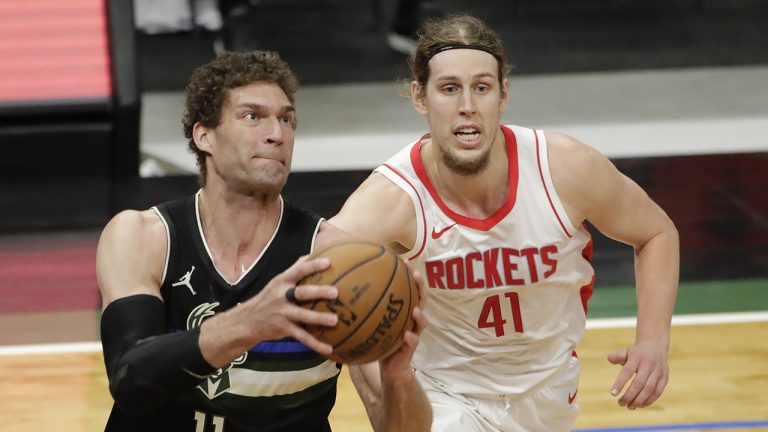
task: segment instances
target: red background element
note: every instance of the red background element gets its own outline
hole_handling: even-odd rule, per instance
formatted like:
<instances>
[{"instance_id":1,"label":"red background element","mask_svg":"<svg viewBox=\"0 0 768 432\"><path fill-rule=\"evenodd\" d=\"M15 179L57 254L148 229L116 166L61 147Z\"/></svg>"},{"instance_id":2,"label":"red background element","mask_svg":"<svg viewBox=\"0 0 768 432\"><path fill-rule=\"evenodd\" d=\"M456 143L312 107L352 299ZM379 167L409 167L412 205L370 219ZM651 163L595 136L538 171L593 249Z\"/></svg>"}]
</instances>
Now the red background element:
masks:
<instances>
[{"instance_id":1,"label":"red background element","mask_svg":"<svg viewBox=\"0 0 768 432\"><path fill-rule=\"evenodd\" d=\"M1 0L0 5L0 102L36 100L81 99L110 97L111 93L111 83L106 12L105 0Z\"/></svg>"}]
</instances>

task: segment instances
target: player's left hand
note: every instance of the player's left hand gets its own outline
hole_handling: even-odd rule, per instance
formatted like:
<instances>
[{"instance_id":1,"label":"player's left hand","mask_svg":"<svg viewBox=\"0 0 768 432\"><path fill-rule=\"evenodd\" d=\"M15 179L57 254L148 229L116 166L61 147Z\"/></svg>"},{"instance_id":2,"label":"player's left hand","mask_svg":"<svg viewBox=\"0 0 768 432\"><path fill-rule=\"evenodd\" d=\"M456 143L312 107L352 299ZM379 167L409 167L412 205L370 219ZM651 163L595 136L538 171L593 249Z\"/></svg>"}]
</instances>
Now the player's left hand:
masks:
<instances>
[{"instance_id":1,"label":"player's left hand","mask_svg":"<svg viewBox=\"0 0 768 432\"><path fill-rule=\"evenodd\" d=\"M412 374L411 360L419 341L419 336L428 325L428 321L423 312L426 303L427 295L426 288L418 272L413 271L410 263L406 263L408 269L412 274L415 281L419 289L419 304L414 308L412 313L415 322L415 326L413 330L407 330L403 336L404 340L399 349L392 354L379 361L380 365L381 373L389 379L397 379L396 376L404 373L408 374Z\"/></svg>"},{"instance_id":2,"label":"player's left hand","mask_svg":"<svg viewBox=\"0 0 768 432\"><path fill-rule=\"evenodd\" d=\"M666 348L653 343L645 342L640 342L631 347L621 349L609 355L607 359L610 363L623 366L611 389L611 395L618 396L631 378L631 382L624 393L619 397L618 404L631 410L647 407L653 403L660 397L666 386L669 378L669 369Z\"/></svg>"}]
</instances>

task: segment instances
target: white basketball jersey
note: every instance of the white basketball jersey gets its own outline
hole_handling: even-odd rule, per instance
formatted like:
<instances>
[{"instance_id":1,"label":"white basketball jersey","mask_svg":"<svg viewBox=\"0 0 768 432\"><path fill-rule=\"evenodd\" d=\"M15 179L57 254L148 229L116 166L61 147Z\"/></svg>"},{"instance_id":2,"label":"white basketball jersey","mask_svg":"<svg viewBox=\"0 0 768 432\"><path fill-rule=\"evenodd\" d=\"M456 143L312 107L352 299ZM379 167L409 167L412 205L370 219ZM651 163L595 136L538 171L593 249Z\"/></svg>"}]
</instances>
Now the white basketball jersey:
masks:
<instances>
[{"instance_id":1,"label":"white basketball jersey","mask_svg":"<svg viewBox=\"0 0 768 432\"><path fill-rule=\"evenodd\" d=\"M475 219L453 212L441 199L428 177L420 157L421 139L407 147L376 169L410 195L415 208L417 235L413 249L403 254L423 276L429 295L426 311L430 324L421 337L412 363L416 369L442 383L455 393L502 394L522 394L541 387L566 364L583 337L586 317L586 303L592 291L594 272L590 264L592 244L590 235L584 227L574 227L568 218L554 188L549 169L546 142L543 132L516 126L502 126L506 142L509 165L509 194L506 202L488 219Z\"/></svg>"}]
</instances>

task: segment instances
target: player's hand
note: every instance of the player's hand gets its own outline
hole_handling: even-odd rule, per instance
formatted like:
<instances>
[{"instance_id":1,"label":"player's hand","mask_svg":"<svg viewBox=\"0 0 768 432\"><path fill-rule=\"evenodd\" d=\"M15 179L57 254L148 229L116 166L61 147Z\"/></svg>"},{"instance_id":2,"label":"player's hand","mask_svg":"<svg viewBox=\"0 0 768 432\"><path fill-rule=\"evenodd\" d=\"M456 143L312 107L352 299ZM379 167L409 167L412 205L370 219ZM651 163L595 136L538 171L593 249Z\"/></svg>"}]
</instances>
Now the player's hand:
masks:
<instances>
[{"instance_id":1,"label":"player's hand","mask_svg":"<svg viewBox=\"0 0 768 432\"><path fill-rule=\"evenodd\" d=\"M623 366L610 391L613 396L618 396L631 379L631 382L624 393L619 397L618 404L631 410L647 407L653 403L660 397L666 386L669 378L669 371L666 348L650 343L638 343L633 346L619 350L609 355L607 359L610 363Z\"/></svg>"},{"instance_id":2,"label":"player's hand","mask_svg":"<svg viewBox=\"0 0 768 432\"><path fill-rule=\"evenodd\" d=\"M423 311L426 304L427 295L426 288L419 273L413 270L409 263L405 263L412 274L413 278L419 289L419 304L415 306L412 312L415 324L413 330L407 330L403 337L403 344L394 353L379 361L382 373L390 379L396 379L395 376L405 373L412 374L411 360L419 341L419 336L428 325L428 321Z\"/></svg>"},{"instance_id":3,"label":"player's hand","mask_svg":"<svg viewBox=\"0 0 768 432\"><path fill-rule=\"evenodd\" d=\"M282 273L274 277L259 294L241 305L247 312L247 318L255 338L259 341L281 339L287 337L292 337L321 354L326 355L332 353L332 346L318 340L305 330L304 325L336 326L338 319L336 313L313 311L291 302L286 296L288 290L295 287L294 292L295 299L299 302L319 300L332 300L338 296L338 288L328 285L297 285L299 281L312 274L327 269L331 263L326 257L309 260L304 256Z\"/></svg>"}]
</instances>

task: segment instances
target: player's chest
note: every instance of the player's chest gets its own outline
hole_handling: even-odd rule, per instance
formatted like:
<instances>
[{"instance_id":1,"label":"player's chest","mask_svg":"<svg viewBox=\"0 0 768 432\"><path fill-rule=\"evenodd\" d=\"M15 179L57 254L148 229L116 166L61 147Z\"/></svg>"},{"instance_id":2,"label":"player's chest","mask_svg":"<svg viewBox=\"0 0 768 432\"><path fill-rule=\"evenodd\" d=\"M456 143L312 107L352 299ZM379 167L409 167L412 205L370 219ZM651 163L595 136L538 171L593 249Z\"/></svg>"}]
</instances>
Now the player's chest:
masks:
<instances>
[{"instance_id":1,"label":"player's chest","mask_svg":"<svg viewBox=\"0 0 768 432\"><path fill-rule=\"evenodd\" d=\"M169 274L163 286L161 293L166 305L167 317L171 328L179 330L186 330L198 327L204 320L229 309L242 302L246 301L259 293L263 287L262 278L255 274L245 275L249 278L240 281L234 285L229 284L219 274L213 273L201 263L195 263L185 266L177 266L176 274Z\"/></svg>"}]
</instances>

